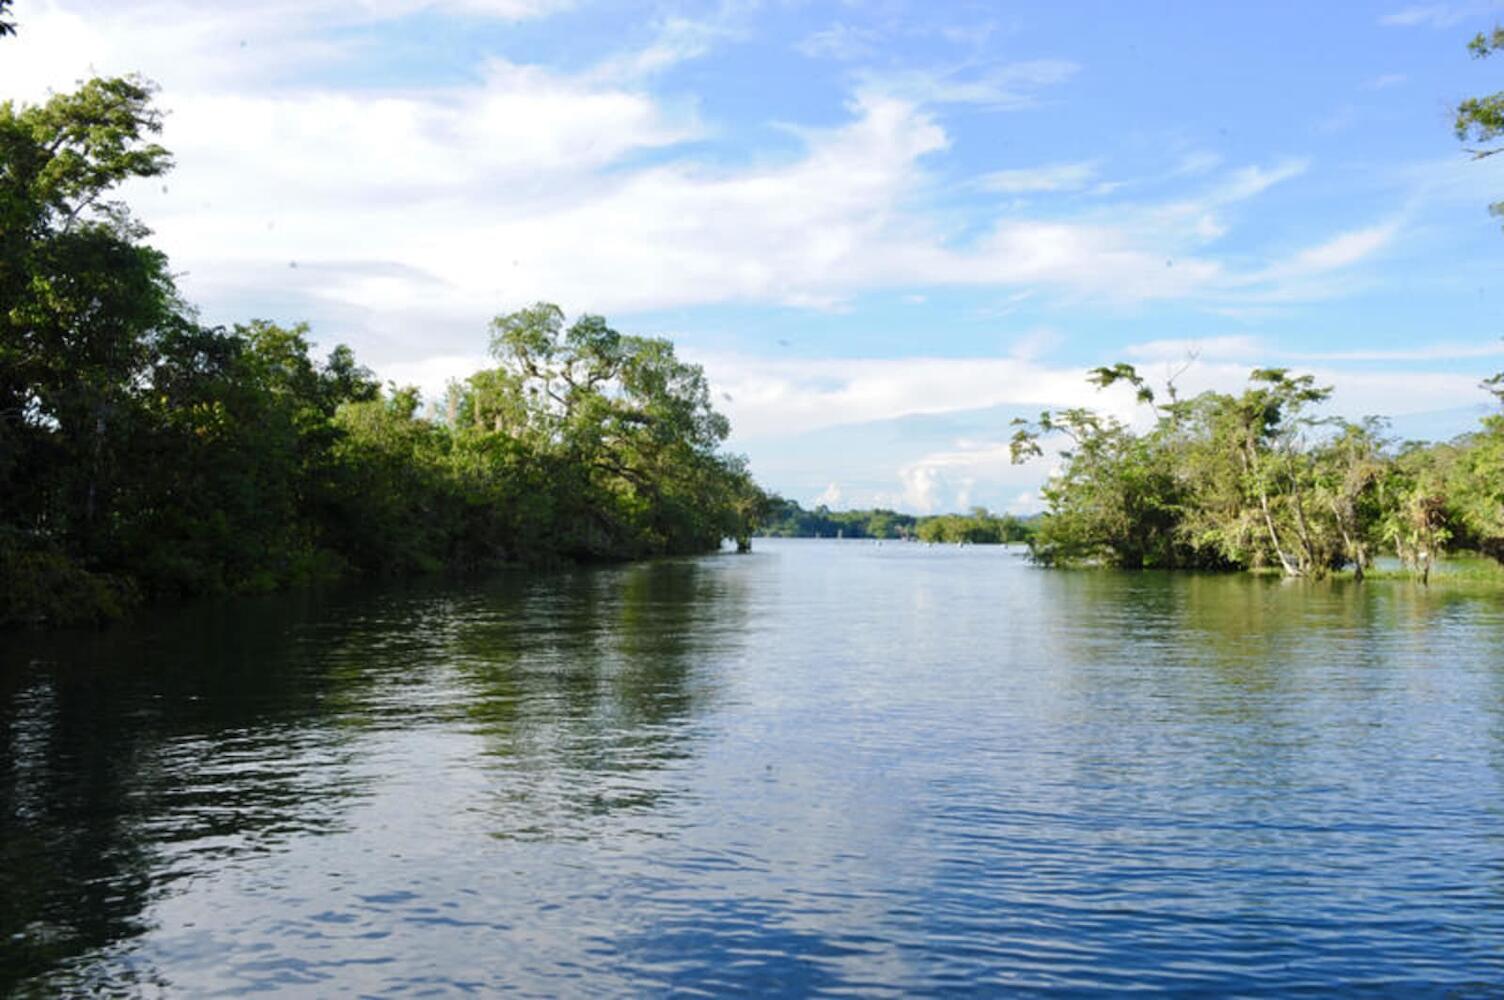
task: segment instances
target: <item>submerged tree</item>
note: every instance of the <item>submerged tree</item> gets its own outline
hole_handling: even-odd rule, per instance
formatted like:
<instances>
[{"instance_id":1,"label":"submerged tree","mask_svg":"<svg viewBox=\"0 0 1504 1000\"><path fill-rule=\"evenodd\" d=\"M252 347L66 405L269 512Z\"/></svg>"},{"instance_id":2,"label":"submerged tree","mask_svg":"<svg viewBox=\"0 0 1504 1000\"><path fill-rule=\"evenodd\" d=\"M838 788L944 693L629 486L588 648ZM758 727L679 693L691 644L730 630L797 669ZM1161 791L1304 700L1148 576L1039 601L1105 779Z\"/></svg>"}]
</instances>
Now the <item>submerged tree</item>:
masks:
<instances>
[{"instance_id":1,"label":"submerged tree","mask_svg":"<svg viewBox=\"0 0 1504 1000\"><path fill-rule=\"evenodd\" d=\"M477 427L501 430L526 439L573 471L581 500L574 543L589 551L624 543L644 551L685 551L701 548L723 537L745 538L762 501L742 462L719 454L730 425L713 407L708 382L699 366L680 361L668 340L619 334L599 316L584 315L568 326L559 307L543 303L495 319L491 348L499 368L473 376L455 410L472 418Z\"/></svg>"},{"instance_id":2,"label":"submerged tree","mask_svg":"<svg viewBox=\"0 0 1504 1000\"><path fill-rule=\"evenodd\" d=\"M1347 424L1316 416L1312 408L1328 399L1331 390L1281 368L1253 370L1248 388L1237 396L1212 392L1181 399L1172 378L1161 396L1128 364L1094 369L1088 379L1102 388L1123 382L1133 389L1138 402L1153 407L1154 425L1142 434L1115 420L1081 408L1042 414L1037 422L1015 421L1014 460L1042 455L1041 436L1060 435L1067 440L1061 467L1042 490L1049 507L1034 544L1036 558L1049 562L1093 561L1123 567L1254 568L1276 563L1285 575L1319 577L1343 565L1353 565L1359 574L1370 563L1378 508L1375 496L1382 473L1383 442L1376 423Z\"/></svg>"},{"instance_id":3,"label":"submerged tree","mask_svg":"<svg viewBox=\"0 0 1504 1000\"><path fill-rule=\"evenodd\" d=\"M1448 466L1457 457L1453 449L1411 444L1401 450L1386 470L1385 490L1387 502L1380 516L1381 535L1404 564L1412 569L1423 584L1429 584L1432 569L1453 537L1448 490Z\"/></svg>"}]
</instances>

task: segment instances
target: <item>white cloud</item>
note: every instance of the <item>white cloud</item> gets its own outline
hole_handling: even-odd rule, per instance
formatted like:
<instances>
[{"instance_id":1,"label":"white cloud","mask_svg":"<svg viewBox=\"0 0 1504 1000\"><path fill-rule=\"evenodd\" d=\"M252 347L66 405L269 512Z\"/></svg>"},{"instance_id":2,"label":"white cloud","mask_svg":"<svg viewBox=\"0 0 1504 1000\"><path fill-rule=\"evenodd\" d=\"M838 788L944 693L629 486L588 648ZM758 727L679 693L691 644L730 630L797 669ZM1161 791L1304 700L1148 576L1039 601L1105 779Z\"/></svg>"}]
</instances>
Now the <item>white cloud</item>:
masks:
<instances>
[{"instance_id":1,"label":"white cloud","mask_svg":"<svg viewBox=\"0 0 1504 1000\"><path fill-rule=\"evenodd\" d=\"M1202 362L1277 363L1300 362L1369 362L1466 360L1504 355L1504 340L1477 342L1437 342L1415 347L1394 349L1372 348L1332 351L1291 350L1278 347L1259 337L1248 335L1225 335L1201 338L1156 340L1128 345L1122 351L1125 357L1138 361L1180 362L1192 356Z\"/></svg>"},{"instance_id":2,"label":"white cloud","mask_svg":"<svg viewBox=\"0 0 1504 1000\"><path fill-rule=\"evenodd\" d=\"M901 502L906 508L923 513L933 513L939 501L939 472L934 467L920 463L900 469L899 477L902 483Z\"/></svg>"},{"instance_id":3,"label":"white cloud","mask_svg":"<svg viewBox=\"0 0 1504 1000\"><path fill-rule=\"evenodd\" d=\"M1087 161L1028 168L1000 170L983 175L977 183L984 189L1002 193L1027 193L1078 190L1086 187L1096 173L1096 165Z\"/></svg>"},{"instance_id":4,"label":"white cloud","mask_svg":"<svg viewBox=\"0 0 1504 1000\"><path fill-rule=\"evenodd\" d=\"M724 355L703 355L692 359L703 363L716 389L728 393L733 401L725 406L739 438L753 438L882 420L909 414L932 414L981 409L1002 405L1040 407L1098 402L1126 416L1132 403L1116 394L1101 394L1086 383L1081 368L1052 368L1017 358L980 357L946 358L776 360Z\"/></svg>"},{"instance_id":5,"label":"white cloud","mask_svg":"<svg viewBox=\"0 0 1504 1000\"><path fill-rule=\"evenodd\" d=\"M1270 266L1244 254L1239 270L1206 251L1230 227L1226 212L1307 169L1300 159L1217 172L1216 158L1196 154L1176 169L1204 187L1198 193L1163 203L1109 205L1066 219L1001 212L964 237L928 208L941 184L929 166L951 143L930 102L964 101L1012 108L1074 73L1072 64L1045 60L974 70L873 78L852 97L844 123L797 132L803 147L778 159L715 167L693 161L684 146L709 132L692 108L647 91L642 77L735 33L739 6L727 5L704 23L665 19L651 44L571 74L496 59L478 67L465 85L381 90L290 82L301 72L360 54L313 28L400 15L433 5L410 0L290 2L251 9L158 0L133 6L40 2L29 10L21 59L0 64L0 92L35 93L44 85L63 87L92 66L109 73L138 68L169 81L161 100L170 112L165 139L180 166L162 185L138 185L130 196L210 320L244 318L247 302L310 309L361 330L361 353L378 365L461 352L492 314L541 298L603 312L749 301L835 309L863 291L882 288L920 295L931 287L978 286L1020 296L1045 292L1126 302L1177 300L1227 306L1329 292L1300 281L1365 260L1393 234L1382 227L1345 234ZM1091 164L993 174L993 184L1035 187L1086 183ZM563 5L471 2L467 11L509 17L540 15ZM648 165L632 162L642 151L658 151Z\"/></svg>"},{"instance_id":6,"label":"white cloud","mask_svg":"<svg viewBox=\"0 0 1504 1000\"><path fill-rule=\"evenodd\" d=\"M1404 27L1425 26L1435 28L1447 28L1452 27L1473 16L1482 9L1477 4L1451 4L1440 3L1413 5L1382 15L1378 22L1383 26Z\"/></svg>"},{"instance_id":7,"label":"white cloud","mask_svg":"<svg viewBox=\"0 0 1504 1000\"><path fill-rule=\"evenodd\" d=\"M750 5L745 0L722 0L718 8L705 17L695 18L668 15L655 23L655 37L645 47L608 58L593 68L587 76L596 81L633 81L654 75L686 61L700 58L708 53L718 44L740 36L744 31L743 22Z\"/></svg>"},{"instance_id":8,"label":"white cloud","mask_svg":"<svg viewBox=\"0 0 1504 1000\"><path fill-rule=\"evenodd\" d=\"M1204 150L1199 150L1183 155L1174 170L1174 175L1188 176L1205 174L1215 169L1223 163L1223 157L1218 154Z\"/></svg>"},{"instance_id":9,"label":"white cloud","mask_svg":"<svg viewBox=\"0 0 1504 1000\"><path fill-rule=\"evenodd\" d=\"M330 30L390 21L426 11L457 13L512 22L542 17L573 7L576 0L269 0L254 4L197 2L193 0L139 0L128 5L106 0L29 0L16 15L23 37L6 50L0 69L5 96L29 101L43 98L49 88L60 91L89 76L140 73L161 84L170 97L198 90L249 91L286 83L289 77L315 68L346 64L358 58L364 44L346 37L336 41Z\"/></svg>"},{"instance_id":10,"label":"white cloud","mask_svg":"<svg viewBox=\"0 0 1504 1000\"><path fill-rule=\"evenodd\" d=\"M739 440L747 441L845 425L869 423L906 415L951 413L1005 406L1030 410L1085 405L1129 422L1148 417L1127 389L1098 390L1086 381L1086 367L1053 366L1015 358L767 359L708 354L690 358L703 364L717 392L728 392L732 401L725 406ZM1354 416L1371 413L1403 414L1445 409L1486 398L1476 373L1424 372L1335 368L1318 364L1302 368L1322 383L1336 386L1331 412ZM1164 364L1171 372L1185 366L1182 344L1200 345L1203 351L1180 375L1176 384L1184 397L1208 390L1240 392L1252 366L1268 364L1349 360L1339 353L1309 355L1260 349L1257 340L1214 336L1201 341L1161 341L1124 347L1118 357ZM1352 360L1389 360L1379 351ZM1446 356L1464 358L1487 355L1460 352ZM1161 372L1144 369L1152 382Z\"/></svg>"},{"instance_id":11,"label":"white cloud","mask_svg":"<svg viewBox=\"0 0 1504 1000\"><path fill-rule=\"evenodd\" d=\"M871 55L880 39L880 34L874 30L837 22L807 36L794 46L802 54L811 58L829 58L844 61L851 61Z\"/></svg>"},{"instance_id":12,"label":"white cloud","mask_svg":"<svg viewBox=\"0 0 1504 1000\"><path fill-rule=\"evenodd\" d=\"M1245 276L1246 284L1263 284L1267 290L1255 296L1269 301L1292 295L1317 297L1309 281L1352 266L1381 252L1392 243L1400 231L1399 222L1390 222L1341 233L1318 244L1298 251L1270 265L1262 272Z\"/></svg>"},{"instance_id":13,"label":"white cloud","mask_svg":"<svg viewBox=\"0 0 1504 1000\"><path fill-rule=\"evenodd\" d=\"M995 494L1000 486L1031 483L1039 478L1039 469L1015 466L1011 463L1011 452L1007 443L967 442L952 450L932 452L898 470L902 502L906 507L923 513L963 510L970 506L973 495L979 486Z\"/></svg>"},{"instance_id":14,"label":"white cloud","mask_svg":"<svg viewBox=\"0 0 1504 1000\"><path fill-rule=\"evenodd\" d=\"M1360 362L1410 361L1443 361L1504 356L1504 343L1496 342L1488 344L1438 343L1415 348L1390 350L1368 349L1345 351L1305 352L1285 355L1296 360Z\"/></svg>"},{"instance_id":15,"label":"white cloud","mask_svg":"<svg viewBox=\"0 0 1504 1000\"><path fill-rule=\"evenodd\" d=\"M1381 250L1392 242L1398 230L1397 224L1386 224L1343 233L1317 246L1306 249L1296 254L1291 263L1293 267L1306 271L1323 271L1348 266Z\"/></svg>"},{"instance_id":16,"label":"white cloud","mask_svg":"<svg viewBox=\"0 0 1504 1000\"><path fill-rule=\"evenodd\" d=\"M787 455L801 435L843 426L847 435L861 435L861 425L883 423L902 416L956 414L1007 407L1030 413L1049 408L1086 406L1142 428L1152 420L1152 412L1136 403L1126 387L1101 391L1086 381L1085 367L1050 365L1019 358L769 359L684 352L688 360L704 364L718 402L735 429L734 448L750 453L754 468ZM1154 341L1127 346L1102 361L1129 358L1154 385L1175 371L1182 398L1208 390L1237 393L1246 386L1249 370L1257 365L1287 364L1337 388L1328 411L1353 418L1374 412L1399 417L1486 403L1477 372L1426 372L1352 369L1351 363L1463 359L1504 355L1504 344L1443 344L1409 351L1295 352L1278 350L1251 336L1213 336L1199 339ZM841 466L869 483L867 488L829 481L829 458L810 465L810 473L826 486L810 499L834 508L878 505L927 512L964 509L974 497L1002 498L1031 492L1056 459L1061 442L1046 442L1046 457L1014 467L1006 437L991 438L957 438L892 468L893 488L879 487L865 467L882 468L882 449L874 444L872 457ZM421 387L427 399L439 399L448 380L463 378L490 363L482 355L456 354L378 367L381 378ZM1023 513L1039 507L1032 495L1005 507ZM1196 350L1195 360L1186 366L1186 350Z\"/></svg>"},{"instance_id":17,"label":"white cloud","mask_svg":"<svg viewBox=\"0 0 1504 1000\"><path fill-rule=\"evenodd\" d=\"M1130 345L1123 350L1125 356L1138 361L1180 363L1191 358L1257 360L1266 349L1257 338L1245 335L1228 335L1196 339L1163 339Z\"/></svg>"},{"instance_id":18,"label":"white cloud","mask_svg":"<svg viewBox=\"0 0 1504 1000\"><path fill-rule=\"evenodd\" d=\"M1270 167L1255 165L1246 166L1231 171L1210 189L1190 204L1200 207L1217 207L1248 200L1261 194L1278 184L1304 174L1309 168L1309 160L1296 158L1282 160Z\"/></svg>"},{"instance_id":19,"label":"white cloud","mask_svg":"<svg viewBox=\"0 0 1504 1000\"><path fill-rule=\"evenodd\" d=\"M862 90L881 94L918 105L951 104L977 105L994 109L1021 109L1035 106L1039 100L1037 91L1067 81L1079 71L1079 66L1069 61L1056 59L1038 59L1000 64L977 70L969 66L938 69L915 69L879 72L869 71L859 74Z\"/></svg>"},{"instance_id":20,"label":"white cloud","mask_svg":"<svg viewBox=\"0 0 1504 1000\"><path fill-rule=\"evenodd\" d=\"M1048 328L1035 328L1011 339L1008 348L1008 353L1011 357L1027 361L1035 360L1064 342L1064 338L1057 330Z\"/></svg>"},{"instance_id":21,"label":"white cloud","mask_svg":"<svg viewBox=\"0 0 1504 1000\"><path fill-rule=\"evenodd\" d=\"M483 355L439 355L413 362L397 362L381 366L375 371L379 379L401 386L415 386L419 388L425 400L435 401L443 398L446 388L451 381L461 382L480 370L494 366L494 362Z\"/></svg>"}]
</instances>

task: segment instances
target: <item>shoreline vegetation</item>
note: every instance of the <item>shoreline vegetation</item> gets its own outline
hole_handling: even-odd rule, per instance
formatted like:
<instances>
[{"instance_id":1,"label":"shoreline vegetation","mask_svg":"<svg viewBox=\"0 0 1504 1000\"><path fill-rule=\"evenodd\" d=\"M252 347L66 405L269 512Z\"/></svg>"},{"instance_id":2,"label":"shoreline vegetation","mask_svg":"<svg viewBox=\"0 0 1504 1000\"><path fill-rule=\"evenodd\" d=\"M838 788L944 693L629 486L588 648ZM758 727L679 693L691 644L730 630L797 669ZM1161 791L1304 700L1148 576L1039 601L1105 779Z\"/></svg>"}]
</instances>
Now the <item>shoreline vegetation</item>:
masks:
<instances>
[{"instance_id":1,"label":"shoreline vegetation","mask_svg":"<svg viewBox=\"0 0 1504 1000\"><path fill-rule=\"evenodd\" d=\"M1003 544L1028 542L1035 532L1035 518L1008 514L996 515L981 507L974 507L968 514L912 515L884 509L832 511L823 505L807 511L794 501L775 497L770 499L761 517L757 533L766 537L849 539L906 540L941 544Z\"/></svg>"},{"instance_id":2,"label":"shoreline vegetation","mask_svg":"<svg viewBox=\"0 0 1504 1000\"><path fill-rule=\"evenodd\" d=\"M98 78L36 106L0 104L0 374L0 626L89 624L118 619L145 600L262 592L313 581L526 563L615 560L710 551L728 537L746 545L765 500L740 457L722 452L730 424L713 406L702 369L678 359L669 341L621 334L596 315L566 325L562 309L544 303L495 319L490 330L493 367L456 382L425 414L417 389L379 384L344 345L316 359L307 328L255 321L227 328L204 326L178 293L165 256L145 242L150 232L110 196L124 183L159 177L172 166L169 152L151 141L162 126L147 82Z\"/></svg>"},{"instance_id":3,"label":"shoreline vegetation","mask_svg":"<svg viewBox=\"0 0 1504 1000\"><path fill-rule=\"evenodd\" d=\"M1088 378L1100 388L1125 384L1151 413L1148 429L1137 430L1116 418L1083 408L1044 412L1034 421L1016 420L1011 452L1016 463L1044 456L1046 441L1060 441L1059 470L1041 490L1047 509L1030 544L1032 558L1043 565L1098 565L1122 568L1276 571L1287 577L1321 579L1345 570L1362 581L1380 554L1393 554L1413 578L1428 584L1438 560L1465 552L1504 563L1504 415L1485 416L1476 430L1444 443L1398 442L1387 436L1383 419L1371 416L1357 423L1319 412L1333 390L1283 368L1255 369L1241 394L1210 392L1182 399L1172 377L1157 391L1129 364L1093 369ZM1503 373L1481 383L1504 402Z\"/></svg>"},{"instance_id":4,"label":"shoreline vegetation","mask_svg":"<svg viewBox=\"0 0 1504 1000\"><path fill-rule=\"evenodd\" d=\"M1014 462L1040 457L1058 440L1059 469L1044 485L1045 513L1024 518L985 511L920 517L883 509L834 512L764 494L740 457L721 450L731 431L699 366L679 360L670 341L622 334L592 314L568 324L561 308L544 302L494 319L489 333L493 366L454 383L426 408L416 388L380 384L343 344L317 359L307 327L255 320L227 328L205 326L179 294L166 257L146 242L151 232L111 196L123 185L160 177L171 168L151 85L137 78L93 79L40 105L0 103L0 368L0 626L91 624L117 619L145 600L263 592L314 581L530 564L619 560L714 551L728 537L744 549L755 532L774 537L908 538L933 543L1025 543L1038 565L1269 572L1307 579L1372 575L1375 556L1391 553L1424 584L1441 558L1470 553L1504 563L1504 415L1486 416L1475 431L1444 443L1394 442L1378 417L1354 423L1321 413L1332 389L1278 367L1252 371L1247 390L1182 398L1172 378L1156 390L1126 363L1091 371L1096 386L1127 385L1149 413L1146 430L1082 407L1015 422ZM1504 372L1482 383L1504 402ZM1460 575L1474 582L1499 582L1475 567Z\"/></svg>"}]
</instances>

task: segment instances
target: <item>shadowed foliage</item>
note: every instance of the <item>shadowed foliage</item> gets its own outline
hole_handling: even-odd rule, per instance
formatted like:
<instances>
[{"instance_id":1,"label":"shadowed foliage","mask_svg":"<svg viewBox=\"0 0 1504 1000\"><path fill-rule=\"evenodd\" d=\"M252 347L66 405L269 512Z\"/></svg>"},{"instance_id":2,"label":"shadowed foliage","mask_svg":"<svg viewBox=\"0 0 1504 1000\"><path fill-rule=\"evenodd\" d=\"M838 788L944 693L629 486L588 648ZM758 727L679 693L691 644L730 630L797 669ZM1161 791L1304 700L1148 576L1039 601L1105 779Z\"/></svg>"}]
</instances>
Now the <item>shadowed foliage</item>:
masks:
<instances>
[{"instance_id":1,"label":"shadowed foliage","mask_svg":"<svg viewBox=\"0 0 1504 1000\"><path fill-rule=\"evenodd\" d=\"M350 573L403 573L522 560L617 559L715 549L723 538L747 539L763 503L742 459L720 452L730 426L713 408L703 371L678 359L669 341L619 334L597 315L567 325L559 307L541 304L498 318L492 326L495 366L451 387L446 412L423 415L416 389L380 386L345 346L316 358L308 328L255 321L227 329L205 327L178 295L165 256L148 244L149 231L112 195L125 181L159 176L172 166L168 152L153 141L162 126L150 86L138 79L97 79L37 106L0 104L0 492L0 624L83 622L118 617L141 597L254 592Z\"/></svg>"}]
</instances>

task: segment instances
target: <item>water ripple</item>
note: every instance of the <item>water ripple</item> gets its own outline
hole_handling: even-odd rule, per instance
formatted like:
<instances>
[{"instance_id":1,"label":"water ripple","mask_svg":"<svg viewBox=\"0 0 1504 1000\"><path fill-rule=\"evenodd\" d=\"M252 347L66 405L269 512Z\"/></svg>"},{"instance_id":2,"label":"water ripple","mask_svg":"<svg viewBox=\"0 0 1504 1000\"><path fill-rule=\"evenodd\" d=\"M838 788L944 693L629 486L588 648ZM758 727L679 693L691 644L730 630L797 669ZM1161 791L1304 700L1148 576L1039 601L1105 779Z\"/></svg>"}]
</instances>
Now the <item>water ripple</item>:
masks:
<instances>
[{"instance_id":1,"label":"water ripple","mask_svg":"<svg viewBox=\"0 0 1504 1000\"><path fill-rule=\"evenodd\" d=\"M1291 587L1253 578L1035 572L1000 550L769 542L754 555L280 599L186 612L105 636L26 640L0 688L0 993L230 996L266 991L309 996L509 992L518 996L767 993L891 996L1008 992L1489 996L1504 988L1504 609L1491 596L1430 593L1399 583Z\"/></svg>"}]
</instances>

